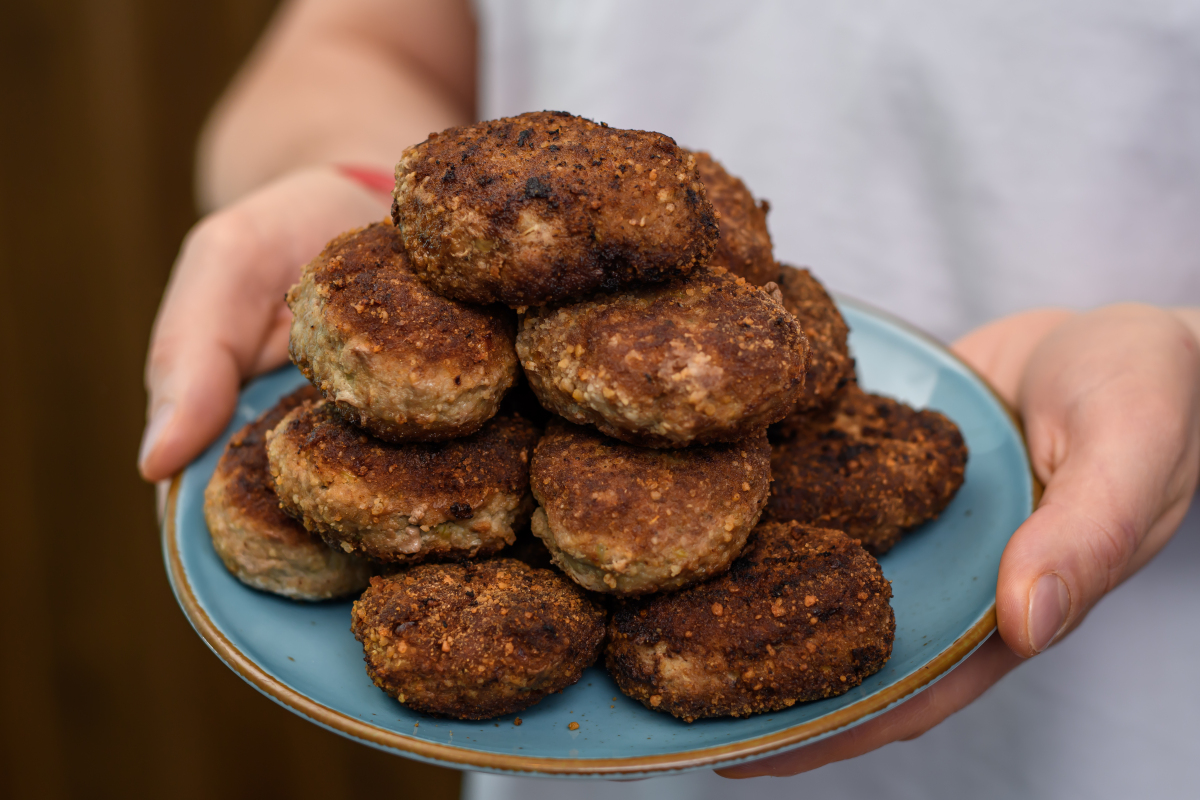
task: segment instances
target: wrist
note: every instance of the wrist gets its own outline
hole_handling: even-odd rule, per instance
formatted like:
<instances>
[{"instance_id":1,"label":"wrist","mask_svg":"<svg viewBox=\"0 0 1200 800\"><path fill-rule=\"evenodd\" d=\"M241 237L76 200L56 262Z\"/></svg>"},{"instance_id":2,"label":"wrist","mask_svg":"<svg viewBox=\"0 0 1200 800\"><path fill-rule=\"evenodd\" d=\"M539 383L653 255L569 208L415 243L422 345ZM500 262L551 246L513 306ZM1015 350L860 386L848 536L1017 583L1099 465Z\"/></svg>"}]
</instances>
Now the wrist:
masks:
<instances>
[{"instance_id":1,"label":"wrist","mask_svg":"<svg viewBox=\"0 0 1200 800\"><path fill-rule=\"evenodd\" d=\"M385 169L375 166L356 163L344 162L332 164L333 169L340 175L353 181L367 190L390 198L393 191L395 178L393 170Z\"/></svg>"}]
</instances>

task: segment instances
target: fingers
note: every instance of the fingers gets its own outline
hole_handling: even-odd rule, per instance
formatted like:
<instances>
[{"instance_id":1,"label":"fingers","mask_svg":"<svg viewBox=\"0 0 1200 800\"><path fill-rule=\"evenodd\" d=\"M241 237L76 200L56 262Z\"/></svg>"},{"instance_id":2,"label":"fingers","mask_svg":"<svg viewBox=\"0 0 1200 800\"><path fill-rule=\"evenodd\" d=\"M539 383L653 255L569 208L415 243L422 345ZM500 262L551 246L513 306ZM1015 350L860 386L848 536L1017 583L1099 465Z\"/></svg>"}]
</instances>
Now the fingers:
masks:
<instances>
[{"instance_id":1,"label":"fingers","mask_svg":"<svg viewBox=\"0 0 1200 800\"><path fill-rule=\"evenodd\" d=\"M275 319L279 292L271 285L270 271L282 272L268 241L258 241L258 228L238 209L205 219L186 239L154 328L147 367L149 398L148 422L138 463L146 480L161 480L180 468L223 428L232 413L241 379L258 360L267 321Z\"/></svg>"},{"instance_id":2,"label":"fingers","mask_svg":"<svg viewBox=\"0 0 1200 800\"><path fill-rule=\"evenodd\" d=\"M989 381L993 388L1011 405L1015 406L1022 377L1031 354L1042 340L1053 330L1074 316L1074 312L1063 309L1047 309L1032 310L1000 319L972 331L954 343L952 350Z\"/></svg>"},{"instance_id":3,"label":"fingers","mask_svg":"<svg viewBox=\"0 0 1200 800\"><path fill-rule=\"evenodd\" d=\"M789 752L718 772L728 778L794 774L860 755L896 740L915 738L968 704L1026 657L1045 649L1078 622L1097 599L1153 556L1182 520L1200 472L1200 345L1179 318L1145 306L1115 306L1080 316L1052 309L1029 312L983 327L959 341L954 348L1024 412L1033 463L1046 488L1042 504L1011 539L1002 560L997 598L999 632L949 675L923 693L875 719L830 738Z\"/></svg>"},{"instance_id":4,"label":"fingers","mask_svg":"<svg viewBox=\"0 0 1200 800\"><path fill-rule=\"evenodd\" d=\"M139 455L139 467L145 480L157 481L168 477L197 455L206 444L218 435L232 414L241 377L238 355L209 337L207 348L200 342L187 342L164 346L155 359L158 369L151 368L153 378L147 425Z\"/></svg>"},{"instance_id":5,"label":"fingers","mask_svg":"<svg viewBox=\"0 0 1200 800\"><path fill-rule=\"evenodd\" d=\"M1155 555L1181 521L1195 487L1200 458L1200 355L1192 334L1172 315L1143 306L1116 306L1083 315L1056 328L1034 352L1019 393L1033 464L1047 488L1039 508L1014 534L1002 558L997 595L998 626L1007 644L1026 658L1044 650L1073 627L1102 596Z\"/></svg>"},{"instance_id":6,"label":"fingers","mask_svg":"<svg viewBox=\"0 0 1200 800\"><path fill-rule=\"evenodd\" d=\"M867 753L893 741L916 738L973 701L1020 662L999 636L993 636L974 653L941 680L921 693L876 718L834 736L794 750L756 761L716 771L724 777L731 778L792 775Z\"/></svg>"},{"instance_id":7,"label":"fingers","mask_svg":"<svg viewBox=\"0 0 1200 800\"><path fill-rule=\"evenodd\" d=\"M302 265L318 253L325 242L342 231L385 216L384 201L330 170L314 169L289 175L202 221L186 238L154 326L147 365L148 417L138 464L144 478L153 482L168 477L192 460L223 430L234 410L238 389L245 378L285 363L290 316L282 297L298 276Z\"/></svg>"},{"instance_id":8,"label":"fingers","mask_svg":"<svg viewBox=\"0 0 1200 800\"><path fill-rule=\"evenodd\" d=\"M263 373L278 366L286 360L290 341L290 333L292 321L292 314L286 303L281 302L277 310L275 320L268 326L258 358L248 374L254 375Z\"/></svg>"}]
</instances>

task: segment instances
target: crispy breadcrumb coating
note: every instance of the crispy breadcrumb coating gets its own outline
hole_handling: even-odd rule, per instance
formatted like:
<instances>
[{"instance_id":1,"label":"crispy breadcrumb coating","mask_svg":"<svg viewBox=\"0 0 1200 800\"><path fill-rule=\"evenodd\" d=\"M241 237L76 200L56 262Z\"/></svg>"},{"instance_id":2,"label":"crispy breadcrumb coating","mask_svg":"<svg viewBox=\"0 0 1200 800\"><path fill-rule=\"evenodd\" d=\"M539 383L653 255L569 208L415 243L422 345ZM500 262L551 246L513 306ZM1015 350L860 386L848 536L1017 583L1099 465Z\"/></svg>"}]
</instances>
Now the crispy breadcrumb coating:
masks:
<instances>
[{"instance_id":1,"label":"crispy breadcrumb coating","mask_svg":"<svg viewBox=\"0 0 1200 800\"><path fill-rule=\"evenodd\" d=\"M399 234L390 223L378 223L337 236L303 271L301 279L286 295L294 316L289 347L292 360L346 419L387 441L440 441L472 434L497 412L502 397L519 375L513 345L515 320L511 311L502 307L482 308L439 297L415 277L402 250Z\"/></svg>"},{"instance_id":2,"label":"crispy breadcrumb coating","mask_svg":"<svg viewBox=\"0 0 1200 800\"><path fill-rule=\"evenodd\" d=\"M579 681L582 671L598 658L604 636L605 611L572 582L553 570L532 568L515 559L499 558L461 564L428 564L406 569L385 578L372 578L370 587L352 609L352 632L363 645L367 671L374 684L414 711L461 719L486 719L522 710Z\"/></svg>"},{"instance_id":3,"label":"crispy breadcrumb coating","mask_svg":"<svg viewBox=\"0 0 1200 800\"><path fill-rule=\"evenodd\" d=\"M267 446L270 468L283 508L336 547L386 562L413 563L431 558L458 559L491 554L514 541L514 529L525 525L533 506L528 479L528 463L539 434L535 426L519 417L494 417L476 434L447 442L392 444L372 437L344 421L323 401L304 404L288 414L269 436Z\"/></svg>"},{"instance_id":4,"label":"crispy breadcrumb coating","mask_svg":"<svg viewBox=\"0 0 1200 800\"><path fill-rule=\"evenodd\" d=\"M773 446L772 467L774 482L768 509L771 518L840 529L861 541L867 550L878 555L887 552L907 530L936 517L945 509L963 483L968 452L958 428L946 416L931 410L917 410L892 399L864 392L855 382L846 386L830 408L807 417L797 414L790 416L778 431L785 437Z\"/></svg>"},{"instance_id":5,"label":"crispy breadcrumb coating","mask_svg":"<svg viewBox=\"0 0 1200 800\"><path fill-rule=\"evenodd\" d=\"M611 616L606 657L608 670L622 691L653 710L663 711L690 722L704 717L741 716L778 710L802 702L840 695L879 670L890 657L895 629L890 586L877 563L858 543L841 532L768 521L755 528L744 552L725 575L674 593L625 602Z\"/></svg>"},{"instance_id":6,"label":"crispy breadcrumb coating","mask_svg":"<svg viewBox=\"0 0 1200 800\"><path fill-rule=\"evenodd\" d=\"M573 422L593 425L605 434L633 444L666 448L740 440L783 418L794 407L803 390L808 345L798 322L772 295L719 267L702 269L685 279L569 305L531 309L522 317L516 347L527 378L543 406Z\"/></svg>"},{"instance_id":7,"label":"crispy breadcrumb coating","mask_svg":"<svg viewBox=\"0 0 1200 800\"><path fill-rule=\"evenodd\" d=\"M306 385L288 395L232 436L205 490L204 512L214 549L228 570L248 586L298 600L322 600L361 592L373 570L368 561L332 548L281 510L268 467L265 436L292 409L319 396L313 387Z\"/></svg>"},{"instance_id":8,"label":"crispy breadcrumb coating","mask_svg":"<svg viewBox=\"0 0 1200 800\"><path fill-rule=\"evenodd\" d=\"M835 303L823 286L808 269L799 269L779 263L776 281L781 293L782 304L797 318L809 342L810 354L804 389L797 404L796 411L803 413L826 406L838 391L854 378L854 360L850 355L847 340L849 329Z\"/></svg>"},{"instance_id":9,"label":"crispy breadcrumb coating","mask_svg":"<svg viewBox=\"0 0 1200 800\"><path fill-rule=\"evenodd\" d=\"M720 234L710 265L722 267L756 285L760 285L777 280L778 270L773 257L772 244L766 222L769 205L766 201L757 201L741 179L731 175L708 152L695 152L696 164L708 198L717 212Z\"/></svg>"},{"instance_id":10,"label":"crispy breadcrumb coating","mask_svg":"<svg viewBox=\"0 0 1200 800\"><path fill-rule=\"evenodd\" d=\"M667 450L641 447L610 439L587 428L560 421L552 422L535 449L531 469L531 488L540 505L532 519L533 532L545 542L558 566L587 589L624 596L674 590L721 573L738 554L766 504L770 477L770 447L763 432L736 443Z\"/></svg>"},{"instance_id":11,"label":"crispy breadcrumb coating","mask_svg":"<svg viewBox=\"0 0 1200 800\"><path fill-rule=\"evenodd\" d=\"M467 302L530 305L582 298L599 290L610 291L685 275L709 260L719 233L715 217L696 169L695 158L660 133L615 129L562 112L545 111L450 128L404 151L397 166L393 215L417 274L440 294Z\"/></svg>"}]
</instances>

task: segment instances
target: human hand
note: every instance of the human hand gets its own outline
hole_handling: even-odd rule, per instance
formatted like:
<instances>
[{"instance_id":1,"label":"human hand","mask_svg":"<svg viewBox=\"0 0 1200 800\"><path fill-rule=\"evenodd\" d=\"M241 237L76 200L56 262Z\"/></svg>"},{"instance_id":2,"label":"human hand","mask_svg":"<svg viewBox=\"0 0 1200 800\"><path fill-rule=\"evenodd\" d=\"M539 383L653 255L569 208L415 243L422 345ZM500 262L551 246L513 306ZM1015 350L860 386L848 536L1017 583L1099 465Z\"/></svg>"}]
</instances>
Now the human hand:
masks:
<instances>
[{"instance_id":1,"label":"human hand","mask_svg":"<svg viewBox=\"0 0 1200 800\"><path fill-rule=\"evenodd\" d=\"M146 481L161 481L181 469L219 435L233 414L241 382L286 362L291 315L282 297L298 278L303 264L317 255L326 242L342 231L384 218L391 198L369 190L327 166L291 172L201 220L187 236L181 248L153 328L145 374L148 401L147 424L139 456L139 468Z\"/></svg>"},{"instance_id":2,"label":"human hand","mask_svg":"<svg viewBox=\"0 0 1200 800\"><path fill-rule=\"evenodd\" d=\"M1079 315L1044 310L1008 317L977 330L956 343L953 349L992 383L1023 417L1033 469L1046 487L1040 506L1013 535L1001 559L997 591L998 636L993 636L954 671L922 693L873 720L809 746L718 772L728 778L794 774L866 753L893 741L916 738L974 700L1016 665L1046 649L1079 624L1098 600L1150 560L1164 545L1184 518L1200 473L1200 342L1176 314L1145 306L1118 305Z\"/></svg>"}]
</instances>

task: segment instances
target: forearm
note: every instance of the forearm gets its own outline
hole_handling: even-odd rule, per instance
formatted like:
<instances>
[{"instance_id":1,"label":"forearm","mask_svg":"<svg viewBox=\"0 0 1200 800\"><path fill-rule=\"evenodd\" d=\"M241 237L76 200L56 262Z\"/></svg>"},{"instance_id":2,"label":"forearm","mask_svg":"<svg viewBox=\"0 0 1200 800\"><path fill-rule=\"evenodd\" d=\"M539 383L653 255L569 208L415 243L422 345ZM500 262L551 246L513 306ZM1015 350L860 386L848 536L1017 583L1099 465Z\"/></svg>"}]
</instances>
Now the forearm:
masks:
<instances>
[{"instance_id":1,"label":"forearm","mask_svg":"<svg viewBox=\"0 0 1200 800\"><path fill-rule=\"evenodd\" d=\"M466 0L295 0L280 11L247 64L216 107L201 138L198 156L197 195L204 211L219 208L279 176L305 166L338 162L371 165L389 170L403 148L425 138L429 132L471 120L474 114L475 41L473 20Z\"/></svg>"}]
</instances>

